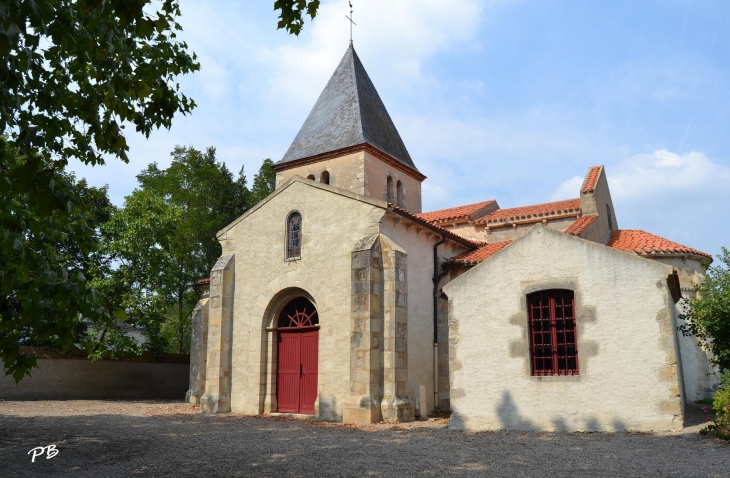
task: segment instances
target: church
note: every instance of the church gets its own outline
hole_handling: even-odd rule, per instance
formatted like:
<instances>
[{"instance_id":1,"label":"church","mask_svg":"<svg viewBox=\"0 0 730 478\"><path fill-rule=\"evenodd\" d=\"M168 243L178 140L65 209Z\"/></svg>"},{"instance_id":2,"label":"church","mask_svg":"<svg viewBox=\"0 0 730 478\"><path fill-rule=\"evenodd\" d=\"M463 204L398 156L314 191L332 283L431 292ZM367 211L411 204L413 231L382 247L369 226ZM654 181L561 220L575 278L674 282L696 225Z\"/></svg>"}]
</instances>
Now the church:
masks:
<instances>
[{"instance_id":1,"label":"church","mask_svg":"<svg viewBox=\"0 0 730 478\"><path fill-rule=\"evenodd\" d=\"M573 199L503 209L493 197L478 203L423 213L420 188L426 177L418 169L351 43L285 155L275 165L276 191L217 233L223 251L208 277L195 284L201 298L193 314L190 389L185 400L199 404L204 413L293 414L347 423L406 422L435 411L451 413L450 428L477 430L649 431L681 429L686 402L708 397L715 385L708 357L695 339L678 333L680 298L690 295L712 256L641 230L620 230L603 165L589 168Z\"/></svg>"}]
</instances>

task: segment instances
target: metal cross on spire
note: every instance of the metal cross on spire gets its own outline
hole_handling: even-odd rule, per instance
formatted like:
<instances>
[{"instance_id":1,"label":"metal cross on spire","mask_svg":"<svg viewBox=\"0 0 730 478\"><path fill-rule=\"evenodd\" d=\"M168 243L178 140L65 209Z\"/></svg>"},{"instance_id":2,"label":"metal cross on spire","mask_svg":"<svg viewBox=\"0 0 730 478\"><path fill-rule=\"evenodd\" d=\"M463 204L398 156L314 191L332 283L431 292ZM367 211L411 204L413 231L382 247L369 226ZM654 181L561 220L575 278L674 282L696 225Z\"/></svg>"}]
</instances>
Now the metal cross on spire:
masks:
<instances>
[{"instance_id":1,"label":"metal cross on spire","mask_svg":"<svg viewBox=\"0 0 730 478\"><path fill-rule=\"evenodd\" d=\"M352 26L357 24L352 20L353 15L353 11L352 9L353 7L351 1L349 2L350 10L350 16L346 16L350 22L350 42L352 45Z\"/></svg>"}]
</instances>

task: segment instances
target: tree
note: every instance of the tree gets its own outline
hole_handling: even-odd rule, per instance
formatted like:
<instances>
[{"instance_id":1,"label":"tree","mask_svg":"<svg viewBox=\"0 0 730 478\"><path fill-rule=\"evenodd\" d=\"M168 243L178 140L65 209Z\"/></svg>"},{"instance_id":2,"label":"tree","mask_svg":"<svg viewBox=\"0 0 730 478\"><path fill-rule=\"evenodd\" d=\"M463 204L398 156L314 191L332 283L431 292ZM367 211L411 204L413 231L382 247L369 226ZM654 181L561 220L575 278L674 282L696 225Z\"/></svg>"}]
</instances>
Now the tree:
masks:
<instances>
[{"instance_id":1,"label":"tree","mask_svg":"<svg viewBox=\"0 0 730 478\"><path fill-rule=\"evenodd\" d=\"M97 321L111 320L103 308L99 294L89 286L87 278L98 243L97 225L109 215L111 208L105 189L88 188L84 181L76 182L74 178L55 169L46 159L21 154L16 147L0 137L0 173L3 179L0 183L0 290L0 344L6 375L11 374L17 382L36 365L35 358L20 351L21 342L31 344L53 344L68 352L79 339L79 331L83 328L82 317ZM31 181L27 174L27 170L33 170L35 175Z\"/></svg>"},{"instance_id":2,"label":"tree","mask_svg":"<svg viewBox=\"0 0 730 478\"><path fill-rule=\"evenodd\" d=\"M84 272L69 258L74 254L60 245L72 243L79 253L90 256L96 248L95 221L63 171L71 157L88 164L103 164L105 154L126 161L128 147L123 131L128 123L145 136L158 126L169 127L175 113L189 113L195 104L180 92L175 77L200 69L184 43L177 40L179 8L176 1L166 0L150 14L150 1L100 0L75 1L67 0L3 1L0 16L0 128L3 134L0 163L4 181L0 187L0 234L3 238L0 261L0 351L6 372L19 381L35 364L34 358L21 353L17 342L22 329L30 332L37 338L69 350L78 338L74 335L82 317L91 322L111 321L97 291L90 287Z\"/></svg>"},{"instance_id":3,"label":"tree","mask_svg":"<svg viewBox=\"0 0 730 478\"><path fill-rule=\"evenodd\" d=\"M721 264L708 269L704 282L695 286L696 296L683 299L687 310L679 316L687 322L678 328L685 334L697 337L711 353L713 363L723 369L730 369L730 251L722 247L722 254L718 256Z\"/></svg>"},{"instance_id":4,"label":"tree","mask_svg":"<svg viewBox=\"0 0 730 478\"><path fill-rule=\"evenodd\" d=\"M197 300L191 286L196 280L208 276L210 269L222 252L216 239L216 232L250 207L250 196L242 170L239 179L235 180L225 165L216 161L214 148L208 148L204 153L193 148L175 147L172 164L165 170L153 163L138 176L139 188L126 198L124 207L115 213L103 229L107 242L104 249L118 266L94 283L111 298L110 302L125 310L131 323L143 325L147 328L149 348L156 351L168 350L182 353L187 350L189 343L190 314Z\"/></svg>"},{"instance_id":5,"label":"tree","mask_svg":"<svg viewBox=\"0 0 730 478\"><path fill-rule=\"evenodd\" d=\"M124 131L128 125L147 137L154 128L170 127L175 113L189 114L196 104L179 91L178 76L200 70L194 54L188 54L186 43L178 41L180 7L176 0L162 0L153 4L150 0L11 0L0 4L0 134L4 135L0 144L0 166L4 180L0 188L0 235L3 239L0 261L0 352L6 373L18 380L29 373L36 360L21 353L17 343L19 328L28 327L66 350L74 341L70 326L82 315L88 320L108 323L107 309L100 307L100 296L80 274L66 265L66 258L56 250L59 236L71 237L82 252L91 254L96 246L93 227L68 182L62 180L63 171L71 157L90 165L103 165L105 156L127 161L128 147ZM301 1L282 0L274 8L281 11L280 27L298 35L303 21ZM320 2L312 1L304 5L313 19Z\"/></svg>"},{"instance_id":6,"label":"tree","mask_svg":"<svg viewBox=\"0 0 730 478\"><path fill-rule=\"evenodd\" d=\"M258 173L254 177L253 185L251 190L252 202L251 206L256 204L262 200L272 192L274 191L276 183L276 173L273 169L273 161L267 158L263 162Z\"/></svg>"},{"instance_id":7,"label":"tree","mask_svg":"<svg viewBox=\"0 0 730 478\"><path fill-rule=\"evenodd\" d=\"M274 4L274 9L280 12L277 29L285 28L291 34L299 35L303 27L306 15L310 15L310 19L314 19L320 6L320 0L277 0Z\"/></svg>"}]
</instances>

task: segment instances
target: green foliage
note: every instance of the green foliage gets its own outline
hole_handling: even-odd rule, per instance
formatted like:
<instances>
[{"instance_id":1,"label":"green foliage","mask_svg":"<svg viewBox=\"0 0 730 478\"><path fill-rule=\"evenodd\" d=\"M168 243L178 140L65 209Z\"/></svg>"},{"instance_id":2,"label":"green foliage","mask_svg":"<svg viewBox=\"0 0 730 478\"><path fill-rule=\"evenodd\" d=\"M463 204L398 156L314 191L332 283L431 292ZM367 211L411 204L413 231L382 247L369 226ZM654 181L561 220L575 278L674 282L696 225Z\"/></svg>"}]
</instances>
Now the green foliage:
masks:
<instances>
[{"instance_id":1,"label":"green foliage","mask_svg":"<svg viewBox=\"0 0 730 478\"><path fill-rule=\"evenodd\" d=\"M699 434L727 440L730 440L730 370L726 370L719 376L719 387L713 399L713 407L715 414L714 418L710 415L707 407L703 407L703 411L708 415L707 419L709 423L707 427L703 428Z\"/></svg>"},{"instance_id":2,"label":"green foliage","mask_svg":"<svg viewBox=\"0 0 730 478\"><path fill-rule=\"evenodd\" d=\"M196 71L201 66L188 53L186 44L175 39L181 28L176 19L180 14L178 2L171 0L159 2L159 11L154 11L151 0L85 0L40 0L30 1L12 0L3 3L0 12L0 81L4 82L0 94L0 129L28 148L33 147L56 162L56 167L63 167L71 156L88 164L104 164L103 155L112 155L126 162L128 147L123 131L125 123L131 123L137 131L148 137L153 128L170 127L175 112L189 113L195 104L182 93L174 79L179 75Z\"/></svg>"},{"instance_id":3,"label":"green foliage","mask_svg":"<svg viewBox=\"0 0 730 478\"><path fill-rule=\"evenodd\" d=\"M188 54L186 44L177 41L179 8L176 1L162 0L155 11L150 0L33 0L11 0L0 4L0 132L4 135L0 147L0 203L0 280L0 350L6 374L12 374L16 381L29 374L36 360L19 352L19 340L53 344L68 352L74 346L87 322L103 326L112 320L102 304L100 294L89 284L87 273L98 266L96 227L99 220L92 212L101 196L97 191L84 198L84 191L94 191L76 183L62 172L72 157L86 164L103 164L105 155L127 161L128 144L123 132L126 123L147 137L154 127L169 127L175 113L189 113L195 104L179 91L176 76L199 70L195 57Z\"/></svg>"},{"instance_id":4,"label":"green foliage","mask_svg":"<svg viewBox=\"0 0 730 478\"><path fill-rule=\"evenodd\" d=\"M277 27L278 29L285 28L291 34L299 35L303 27L306 15L309 15L311 19L314 19L320 6L320 0L276 0L274 3L274 11L279 10L279 21Z\"/></svg>"},{"instance_id":5,"label":"green foliage","mask_svg":"<svg viewBox=\"0 0 730 478\"><path fill-rule=\"evenodd\" d=\"M730 370L726 370L719 378L719 387L714 397L713 404L713 408L716 414L716 421L718 425L724 429L727 434L730 434Z\"/></svg>"},{"instance_id":6,"label":"green foliage","mask_svg":"<svg viewBox=\"0 0 730 478\"><path fill-rule=\"evenodd\" d=\"M721 264L708 269L705 281L701 284L695 287L696 296L685 299L686 312L679 316L687 322L679 327L683 334L695 336L701 340L701 345L707 348L711 353L713 363L722 369L730 369L730 250L722 248L723 253L717 257Z\"/></svg>"},{"instance_id":7,"label":"green foliage","mask_svg":"<svg viewBox=\"0 0 730 478\"><path fill-rule=\"evenodd\" d=\"M117 322L111 321L104 324L94 324L88 327L85 331L85 337L83 341L83 345L89 357L92 361L97 361L103 359L118 359L124 357L141 355L143 350L137 343L135 339L126 334Z\"/></svg>"},{"instance_id":8,"label":"green foliage","mask_svg":"<svg viewBox=\"0 0 730 478\"><path fill-rule=\"evenodd\" d=\"M34 357L21 353L19 346L23 344L54 345L67 352L73 348L84 328L80 318L101 322L111 320L102 305L98 292L90 286L87 278L98 243L97 224L112 211L104 189L88 188L84 181L76 182L72 176L58 172L49 161L39 157L21 155L16 147L8 143L4 137L0 137L0 171L2 178L0 183L0 261L0 353L3 358L5 375L11 374L17 382L36 365ZM33 171L33 178L29 177L28 171Z\"/></svg>"},{"instance_id":9,"label":"green foliage","mask_svg":"<svg viewBox=\"0 0 730 478\"><path fill-rule=\"evenodd\" d=\"M250 207L250 196L242 172L237 182L225 165L216 161L214 148L208 148L204 153L193 148L176 147L172 154L172 164L165 170L153 163L138 176L139 188L125 198L124 207L113 214L111 218L102 228L105 240L103 250L112 260L115 266L109 267L104 275L94 280L94 284L108 296L111 314L124 309L130 324L143 325L147 328L147 347L152 351L171 351L182 353L189 349L190 315L197 301L191 286L196 280L208 276L210 269L222 252L216 238L216 232Z\"/></svg>"},{"instance_id":10,"label":"green foliage","mask_svg":"<svg viewBox=\"0 0 730 478\"><path fill-rule=\"evenodd\" d=\"M267 158L263 162L259 172L254 176L254 180L251 191L251 206L256 204L274 191L276 183L276 174L273 168L273 161Z\"/></svg>"}]
</instances>

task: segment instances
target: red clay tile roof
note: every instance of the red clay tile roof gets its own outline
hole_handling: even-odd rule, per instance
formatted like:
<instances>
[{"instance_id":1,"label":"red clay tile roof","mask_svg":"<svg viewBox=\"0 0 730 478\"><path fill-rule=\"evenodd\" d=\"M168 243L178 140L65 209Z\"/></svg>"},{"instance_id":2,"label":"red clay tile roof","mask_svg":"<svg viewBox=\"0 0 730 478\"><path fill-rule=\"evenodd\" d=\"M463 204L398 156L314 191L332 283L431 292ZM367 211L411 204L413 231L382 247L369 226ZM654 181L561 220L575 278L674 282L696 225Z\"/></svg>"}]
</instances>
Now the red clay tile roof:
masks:
<instances>
[{"instance_id":1,"label":"red clay tile roof","mask_svg":"<svg viewBox=\"0 0 730 478\"><path fill-rule=\"evenodd\" d=\"M552 216L561 213L579 213L580 209L580 198L558 201L534 205L497 210L475 221L479 224L487 224L507 222L512 221L533 219L538 220Z\"/></svg>"},{"instance_id":2,"label":"red clay tile roof","mask_svg":"<svg viewBox=\"0 0 730 478\"><path fill-rule=\"evenodd\" d=\"M193 285L203 285L210 284L211 281L210 278L204 278L195 282Z\"/></svg>"},{"instance_id":3,"label":"red clay tile roof","mask_svg":"<svg viewBox=\"0 0 730 478\"><path fill-rule=\"evenodd\" d=\"M595 166L590 169L587 175L587 179L584 187L581 192L586 193L593 192L595 188L601 167L602 166Z\"/></svg>"},{"instance_id":4,"label":"red clay tile roof","mask_svg":"<svg viewBox=\"0 0 730 478\"><path fill-rule=\"evenodd\" d=\"M618 230L612 232L607 245L610 247L629 252L633 252L639 255L648 255L652 256L666 254L692 254L712 259L711 255L700 251L674 242L641 230Z\"/></svg>"},{"instance_id":5,"label":"red clay tile roof","mask_svg":"<svg viewBox=\"0 0 730 478\"><path fill-rule=\"evenodd\" d=\"M588 215L581 217L577 218L564 232L571 235L580 236L594 221L598 217L595 215Z\"/></svg>"},{"instance_id":6,"label":"red clay tile roof","mask_svg":"<svg viewBox=\"0 0 730 478\"><path fill-rule=\"evenodd\" d=\"M452 258L447 262L455 263L462 265L473 265L486 259L505 247L513 241L509 240L510 241L498 242L500 243L487 244L475 250L466 252Z\"/></svg>"},{"instance_id":7,"label":"red clay tile roof","mask_svg":"<svg viewBox=\"0 0 730 478\"><path fill-rule=\"evenodd\" d=\"M422 225L428 228L450 240L468 247L477 248L483 246L484 242L471 240L450 231L435 224L425 220L406 210L391 203L388 203L388 209L398 214Z\"/></svg>"},{"instance_id":8,"label":"red clay tile roof","mask_svg":"<svg viewBox=\"0 0 730 478\"><path fill-rule=\"evenodd\" d=\"M495 202L495 200L490 200L477 203L438 210L424 213L416 214L416 216L430 222L440 222L448 220L452 220L470 216L479 210L488 205Z\"/></svg>"}]
</instances>

